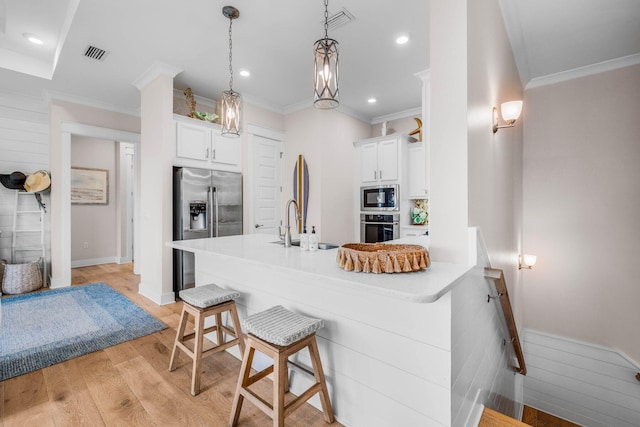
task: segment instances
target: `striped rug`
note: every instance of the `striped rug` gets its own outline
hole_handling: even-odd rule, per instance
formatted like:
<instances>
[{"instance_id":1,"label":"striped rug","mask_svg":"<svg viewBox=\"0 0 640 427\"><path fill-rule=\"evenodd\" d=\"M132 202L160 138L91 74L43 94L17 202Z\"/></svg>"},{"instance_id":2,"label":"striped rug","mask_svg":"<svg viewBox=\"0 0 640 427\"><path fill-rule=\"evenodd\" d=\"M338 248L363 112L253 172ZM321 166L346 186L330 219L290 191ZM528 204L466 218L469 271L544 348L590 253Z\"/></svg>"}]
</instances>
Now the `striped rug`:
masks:
<instances>
[{"instance_id":1,"label":"striped rug","mask_svg":"<svg viewBox=\"0 0 640 427\"><path fill-rule=\"evenodd\" d=\"M165 329L166 325L156 319L104 283L90 284L2 298L0 305L1 318L0 329L0 381L14 377L130 340Z\"/></svg>"}]
</instances>

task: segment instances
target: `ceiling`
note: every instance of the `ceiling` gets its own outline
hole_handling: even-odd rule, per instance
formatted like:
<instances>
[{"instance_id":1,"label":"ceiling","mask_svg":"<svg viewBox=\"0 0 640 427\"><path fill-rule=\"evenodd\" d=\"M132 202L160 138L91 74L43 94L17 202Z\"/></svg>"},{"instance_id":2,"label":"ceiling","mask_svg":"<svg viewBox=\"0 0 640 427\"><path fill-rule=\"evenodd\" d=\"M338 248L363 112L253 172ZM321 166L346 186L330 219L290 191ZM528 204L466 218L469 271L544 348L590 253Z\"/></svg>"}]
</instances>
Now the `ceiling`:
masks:
<instances>
[{"instance_id":1,"label":"ceiling","mask_svg":"<svg viewBox=\"0 0 640 427\"><path fill-rule=\"evenodd\" d=\"M191 87L195 94L210 99L219 99L222 91L228 89L228 20L221 13L222 6L230 4L239 8L241 17L233 22L233 47L234 87L247 101L286 113L312 105L313 43L323 36L324 5L321 1L259 0L228 1L194 0L180 2L173 0L0 0L0 90L42 96L43 91L125 112L139 112L140 94L132 83L158 61L184 70L175 77L175 87L180 90ZM429 68L429 2L422 0L397 0L392 3L366 0L331 0L328 7L330 16L345 9L355 17L353 21L328 32L340 44L340 110L373 123L384 116L418 108L421 103L421 82L414 74ZM523 84L557 73L623 57L628 61L640 61L640 0L500 0L507 29ZM86 58L84 53L89 44L108 51L103 61ZM31 45L23 33L34 33L44 40L43 46ZM399 33L410 33L410 42L401 46L394 44ZM252 76L245 78L237 75L240 69L250 70ZM378 99L374 105L366 102L371 97Z\"/></svg>"}]
</instances>

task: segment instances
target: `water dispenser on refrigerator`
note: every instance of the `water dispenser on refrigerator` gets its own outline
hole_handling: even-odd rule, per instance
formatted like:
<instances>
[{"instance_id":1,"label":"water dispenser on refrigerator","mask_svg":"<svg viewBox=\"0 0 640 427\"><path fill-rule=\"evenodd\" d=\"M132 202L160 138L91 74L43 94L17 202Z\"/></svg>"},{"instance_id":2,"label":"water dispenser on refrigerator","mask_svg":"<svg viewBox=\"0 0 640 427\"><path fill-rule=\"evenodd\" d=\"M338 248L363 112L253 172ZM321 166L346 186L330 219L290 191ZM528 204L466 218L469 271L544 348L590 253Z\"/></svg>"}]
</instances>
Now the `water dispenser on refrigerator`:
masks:
<instances>
[{"instance_id":1,"label":"water dispenser on refrigerator","mask_svg":"<svg viewBox=\"0 0 640 427\"><path fill-rule=\"evenodd\" d=\"M190 223L190 230L194 231L197 230L203 230L207 229L207 203L204 201L189 201Z\"/></svg>"}]
</instances>

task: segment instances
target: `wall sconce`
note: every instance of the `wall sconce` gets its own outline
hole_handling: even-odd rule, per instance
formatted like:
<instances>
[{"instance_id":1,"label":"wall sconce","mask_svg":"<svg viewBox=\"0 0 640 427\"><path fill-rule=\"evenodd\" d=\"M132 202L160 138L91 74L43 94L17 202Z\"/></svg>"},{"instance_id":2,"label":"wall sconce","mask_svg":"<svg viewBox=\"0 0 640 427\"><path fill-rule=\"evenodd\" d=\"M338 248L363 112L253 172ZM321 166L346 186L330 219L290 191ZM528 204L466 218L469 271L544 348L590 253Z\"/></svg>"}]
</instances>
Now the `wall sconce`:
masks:
<instances>
[{"instance_id":1,"label":"wall sconce","mask_svg":"<svg viewBox=\"0 0 640 427\"><path fill-rule=\"evenodd\" d=\"M523 101L520 100L507 102L501 104L501 113L502 117L506 124L504 125L499 125L499 120L497 111L497 107L493 107L492 115L493 125L493 134L497 133L498 129L512 127L514 127L516 121L519 117L522 111Z\"/></svg>"},{"instance_id":2,"label":"wall sconce","mask_svg":"<svg viewBox=\"0 0 640 427\"><path fill-rule=\"evenodd\" d=\"M519 256L518 269L531 269L535 265L537 260L537 256L536 255L524 254L520 254Z\"/></svg>"}]
</instances>

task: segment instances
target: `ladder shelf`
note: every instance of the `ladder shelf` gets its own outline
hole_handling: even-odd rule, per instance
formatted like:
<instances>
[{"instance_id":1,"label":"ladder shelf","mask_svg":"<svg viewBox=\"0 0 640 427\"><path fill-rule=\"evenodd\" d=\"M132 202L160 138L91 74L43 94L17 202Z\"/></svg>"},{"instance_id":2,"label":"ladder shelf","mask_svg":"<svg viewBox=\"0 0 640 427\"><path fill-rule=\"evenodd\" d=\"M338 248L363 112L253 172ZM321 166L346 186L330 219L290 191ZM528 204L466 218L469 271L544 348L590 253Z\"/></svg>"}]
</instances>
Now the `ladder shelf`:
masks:
<instances>
[{"instance_id":1,"label":"ladder shelf","mask_svg":"<svg viewBox=\"0 0 640 427\"><path fill-rule=\"evenodd\" d=\"M42 278L43 286L47 287L48 279L45 239L45 210L38 197L42 196L38 193L32 193L21 191L15 191L15 197L13 217L11 263L17 262L17 253L22 252L39 252L39 256L41 261ZM39 233L40 241L40 245L20 245L19 241L21 237L28 238L29 234L34 235L32 234ZM35 196L34 200L37 204L38 210L34 210L33 207L21 210L24 206L21 202L20 197L25 196ZM25 225L23 219L36 216L34 215L39 215L39 227L35 228L31 222Z\"/></svg>"}]
</instances>

